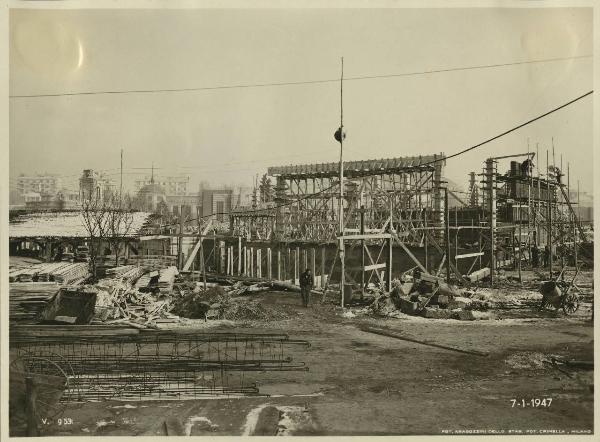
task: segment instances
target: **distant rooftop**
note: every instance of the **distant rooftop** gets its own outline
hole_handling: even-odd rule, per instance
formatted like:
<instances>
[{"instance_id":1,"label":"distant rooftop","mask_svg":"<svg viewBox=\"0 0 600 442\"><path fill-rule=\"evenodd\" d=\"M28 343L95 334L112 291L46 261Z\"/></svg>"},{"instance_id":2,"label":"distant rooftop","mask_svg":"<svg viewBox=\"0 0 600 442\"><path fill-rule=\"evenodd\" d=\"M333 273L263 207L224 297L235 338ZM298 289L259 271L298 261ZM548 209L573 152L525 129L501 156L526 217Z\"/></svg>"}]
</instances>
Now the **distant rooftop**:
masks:
<instances>
[{"instance_id":1,"label":"distant rooftop","mask_svg":"<svg viewBox=\"0 0 600 442\"><path fill-rule=\"evenodd\" d=\"M9 226L9 238L34 238L41 237L74 238L84 238L89 236L84 224L83 218L80 212L46 212L42 213L34 213L19 215L10 221ZM145 212L134 212L131 227L128 232L121 232L130 237L138 236L149 221L151 213Z\"/></svg>"}]
</instances>

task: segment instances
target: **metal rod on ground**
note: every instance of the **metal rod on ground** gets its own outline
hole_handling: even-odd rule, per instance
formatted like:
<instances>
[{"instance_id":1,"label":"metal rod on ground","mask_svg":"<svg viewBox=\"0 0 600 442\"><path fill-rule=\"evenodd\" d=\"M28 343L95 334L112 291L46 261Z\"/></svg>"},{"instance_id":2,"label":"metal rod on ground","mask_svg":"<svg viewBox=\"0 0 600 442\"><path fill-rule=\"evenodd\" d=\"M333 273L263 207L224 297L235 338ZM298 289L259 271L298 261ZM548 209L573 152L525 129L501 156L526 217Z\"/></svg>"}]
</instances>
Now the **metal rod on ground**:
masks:
<instances>
[{"instance_id":1,"label":"metal rod on ground","mask_svg":"<svg viewBox=\"0 0 600 442\"><path fill-rule=\"evenodd\" d=\"M394 331L375 328L368 326L364 326L359 329L365 332L376 334L401 340L444 349L458 352L468 354L486 357L489 353L480 351L463 349L425 341L420 340L404 336Z\"/></svg>"}]
</instances>

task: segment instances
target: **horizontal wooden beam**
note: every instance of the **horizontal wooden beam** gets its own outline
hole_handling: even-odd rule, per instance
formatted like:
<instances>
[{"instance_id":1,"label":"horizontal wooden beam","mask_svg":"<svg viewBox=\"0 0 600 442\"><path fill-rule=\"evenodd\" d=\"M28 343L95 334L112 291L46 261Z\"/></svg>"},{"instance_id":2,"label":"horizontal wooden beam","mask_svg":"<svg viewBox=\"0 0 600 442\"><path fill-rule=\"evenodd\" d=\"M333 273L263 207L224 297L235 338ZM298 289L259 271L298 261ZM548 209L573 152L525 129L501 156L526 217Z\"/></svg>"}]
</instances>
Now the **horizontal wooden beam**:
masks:
<instances>
[{"instance_id":1,"label":"horizontal wooden beam","mask_svg":"<svg viewBox=\"0 0 600 442\"><path fill-rule=\"evenodd\" d=\"M476 252L472 253L468 253L466 254L455 255L455 259L462 259L479 256L483 256L484 254L484 252Z\"/></svg>"},{"instance_id":2,"label":"horizontal wooden beam","mask_svg":"<svg viewBox=\"0 0 600 442\"><path fill-rule=\"evenodd\" d=\"M368 234L346 235L341 236L343 237L338 237L338 241L339 239L348 240L357 240L380 239L388 239L392 237L391 234L387 233L375 233L373 234Z\"/></svg>"},{"instance_id":3,"label":"horizontal wooden beam","mask_svg":"<svg viewBox=\"0 0 600 442\"><path fill-rule=\"evenodd\" d=\"M368 271L375 270L379 269L386 268L387 264L385 263L382 263L378 264L368 265L364 267L364 271Z\"/></svg>"}]
</instances>

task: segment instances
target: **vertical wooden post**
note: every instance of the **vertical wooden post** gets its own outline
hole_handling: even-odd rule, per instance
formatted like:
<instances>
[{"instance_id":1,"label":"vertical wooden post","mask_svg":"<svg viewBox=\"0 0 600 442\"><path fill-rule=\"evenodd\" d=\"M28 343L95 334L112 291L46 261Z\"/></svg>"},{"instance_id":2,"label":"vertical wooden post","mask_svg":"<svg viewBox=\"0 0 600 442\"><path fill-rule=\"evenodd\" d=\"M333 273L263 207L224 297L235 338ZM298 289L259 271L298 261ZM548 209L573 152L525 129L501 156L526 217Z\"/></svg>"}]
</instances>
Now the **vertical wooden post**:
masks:
<instances>
[{"instance_id":1,"label":"vertical wooden post","mask_svg":"<svg viewBox=\"0 0 600 442\"><path fill-rule=\"evenodd\" d=\"M277 247L277 280L281 280L281 252L279 244Z\"/></svg>"},{"instance_id":2,"label":"vertical wooden post","mask_svg":"<svg viewBox=\"0 0 600 442\"><path fill-rule=\"evenodd\" d=\"M549 250L549 269L550 279L552 279L553 269L553 251L552 230L553 226L552 213L552 206L553 202L551 196L551 190L549 172L549 166L548 149L547 152L547 166L546 170L547 188L548 220L547 231L547 242Z\"/></svg>"},{"instance_id":3,"label":"vertical wooden post","mask_svg":"<svg viewBox=\"0 0 600 442\"><path fill-rule=\"evenodd\" d=\"M304 247L302 250L302 259L301 272L303 272L308 268L307 259L307 251Z\"/></svg>"},{"instance_id":4,"label":"vertical wooden post","mask_svg":"<svg viewBox=\"0 0 600 442\"><path fill-rule=\"evenodd\" d=\"M179 215L179 226L178 247L177 266L179 270L181 270L183 266L183 261L182 257L183 251L183 237L184 223L183 214L182 209L183 211L183 205L180 206Z\"/></svg>"},{"instance_id":5,"label":"vertical wooden post","mask_svg":"<svg viewBox=\"0 0 600 442\"><path fill-rule=\"evenodd\" d=\"M388 291L392 291L392 273L393 265L392 261L393 251L393 240L394 239L391 238L387 239L388 256L386 268L387 283L387 287Z\"/></svg>"},{"instance_id":6,"label":"vertical wooden post","mask_svg":"<svg viewBox=\"0 0 600 442\"><path fill-rule=\"evenodd\" d=\"M206 276L205 261L203 243L203 239L201 235L200 240L200 262L203 279L203 285L205 292L207 288L206 285Z\"/></svg>"},{"instance_id":7,"label":"vertical wooden post","mask_svg":"<svg viewBox=\"0 0 600 442\"><path fill-rule=\"evenodd\" d=\"M324 245L322 248L321 246L321 287L325 289L326 282L325 267L326 249Z\"/></svg>"},{"instance_id":8,"label":"vertical wooden post","mask_svg":"<svg viewBox=\"0 0 600 442\"><path fill-rule=\"evenodd\" d=\"M425 256L424 259L425 263L424 266L428 273L429 272L429 268L428 249L428 239L429 233L427 229L427 220L428 216L426 211L424 211L424 226L425 230L424 241L424 252Z\"/></svg>"},{"instance_id":9,"label":"vertical wooden post","mask_svg":"<svg viewBox=\"0 0 600 442\"><path fill-rule=\"evenodd\" d=\"M244 246L243 249L243 272L243 276L247 276L248 272L247 253L247 246Z\"/></svg>"},{"instance_id":10,"label":"vertical wooden post","mask_svg":"<svg viewBox=\"0 0 600 442\"><path fill-rule=\"evenodd\" d=\"M289 279L293 283L294 283L293 279L293 275L291 273L293 269L291 257L291 251L290 247L287 247L287 251L286 268L285 274L286 280Z\"/></svg>"},{"instance_id":11,"label":"vertical wooden post","mask_svg":"<svg viewBox=\"0 0 600 442\"><path fill-rule=\"evenodd\" d=\"M360 244L361 242L361 286L360 299L363 300L365 292L365 240L361 238ZM361 205L360 214L360 234L364 236L365 230L365 212L364 205Z\"/></svg>"},{"instance_id":12,"label":"vertical wooden post","mask_svg":"<svg viewBox=\"0 0 600 442\"><path fill-rule=\"evenodd\" d=\"M28 376L25 379L26 412L27 436L30 437L36 437L40 436L37 419L37 411L36 407L37 395L37 388L32 377Z\"/></svg>"},{"instance_id":13,"label":"vertical wooden post","mask_svg":"<svg viewBox=\"0 0 600 442\"><path fill-rule=\"evenodd\" d=\"M486 182L488 202L489 218L488 217L490 240L490 284L493 288L494 280L494 274L496 266L495 259L495 239L496 217L496 194L495 160L491 159L486 159Z\"/></svg>"},{"instance_id":14,"label":"vertical wooden post","mask_svg":"<svg viewBox=\"0 0 600 442\"><path fill-rule=\"evenodd\" d=\"M258 278L262 278L262 249L258 248L256 252L256 277Z\"/></svg>"},{"instance_id":15,"label":"vertical wooden post","mask_svg":"<svg viewBox=\"0 0 600 442\"><path fill-rule=\"evenodd\" d=\"M446 186L444 189L445 221L445 231L446 253L446 282L450 284L451 255L450 252L450 226L448 196L448 189Z\"/></svg>"},{"instance_id":16,"label":"vertical wooden post","mask_svg":"<svg viewBox=\"0 0 600 442\"><path fill-rule=\"evenodd\" d=\"M241 236L239 237L238 238L238 261L237 272L238 276L242 274L241 272L242 260L242 255L241 257L242 251L242 240Z\"/></svg>"},{"instance_id":17,"label":"vertical wooden post","mask_svg":"<svg viewBox=\"0 0 600 442\"><path fill-rule=\"evenodd\" d=\"M267 276L268 280L272 280L272 250L269 246L269 248L267 248Z\"/></svg>"},{"instance_id":18,"label":"vertical wooden post","mask_svg":"<svg viewBox=\"0 0 600 442\"><path fill-rule=\"evenodd\" d=\"M250 260L250 277L254 277L255 275L254 259L255 256L254 251L254 247L250 247L250 252L249 256Z\"/></svg>"},{"instance_id":19,"label":"vertical wooden post","mask_svg":"<svg viewBox=\"0 0 600 442\"><path fill-rule=\"evenodd\" d=\"M220 273L226 273L226 260L225 262L226 256L226 245L224 241L219 241L219 247L220 267Z\"/></svg>"},{"instance_id":20,"label":"vertical wooden post","mask_svg":"<svg viewBox=\"0 0 600 442\"><path fill-rule=\"evenodd\" d=\"M313 274L313 280L316 280L316 250L315 248L311 248L311 265L310 265L312 276Z\"/></svg>"},{"instance_id":21,"label":"vertical wooden post","mask_svg":"<svg viewBox=\"0 0 600 442\"><path fill-rule=\"evenodd\" d=\"M298 278L299 272L298 274L299 258L299 248L296 248L294 252L294 279L293 283L296 284L297 284Z\"/></svg>"}]
</instances>

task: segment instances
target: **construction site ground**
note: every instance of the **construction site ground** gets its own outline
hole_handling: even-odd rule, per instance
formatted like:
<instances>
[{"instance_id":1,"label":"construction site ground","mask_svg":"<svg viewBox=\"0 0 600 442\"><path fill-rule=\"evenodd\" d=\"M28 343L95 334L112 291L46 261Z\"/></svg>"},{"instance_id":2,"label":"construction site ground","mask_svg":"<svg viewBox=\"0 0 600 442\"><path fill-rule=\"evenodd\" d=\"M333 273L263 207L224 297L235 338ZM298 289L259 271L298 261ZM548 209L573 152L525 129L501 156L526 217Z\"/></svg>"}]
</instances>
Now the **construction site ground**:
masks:
<instances>
[{"instance_id":1,"label":"construction site ground","mask_svg":"<svg viewBox=\"0 0 600 442\"><path fill-rule=\"evenodd\" d=\"M436 320L417 317L379 318L363 315L345 318L339 305L321 304L317 298L308 309L302 308L300 294L286 292L267 292L256 295L263 304L285 311L290 319L262 322L192 321L185 326L215 332L286 332L290 337L311 341L309 350L292 350L293 359L306 362L309 372L261 372L247 374L247 381L255 380L265 396L195 400L116 401L67 404L60 426L57 419L42 427L43 435L166 435L165 421L173 417L180 421L187 435L240 435L260 432L299 435L372 435L505 433L591 433L593 429L593 371L553 365L552 356L573 360L593 361L593 324L591 320L591 305L585 303L573 317L567 317L561 312L538 312L532 301L519 308L492 312L493 319L478 321ZM360 331L365 324L397 331L408 337L463 349L487 352L488 356L472 355ZM550 399L550 406L531 407L531 399Z\"/></svg>"}]
</instances>

